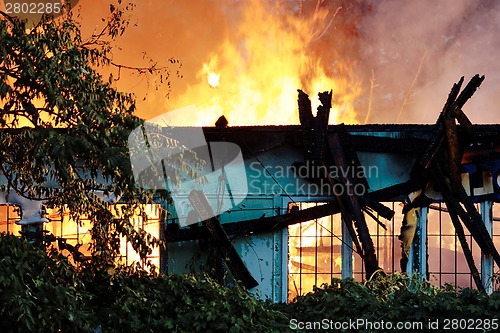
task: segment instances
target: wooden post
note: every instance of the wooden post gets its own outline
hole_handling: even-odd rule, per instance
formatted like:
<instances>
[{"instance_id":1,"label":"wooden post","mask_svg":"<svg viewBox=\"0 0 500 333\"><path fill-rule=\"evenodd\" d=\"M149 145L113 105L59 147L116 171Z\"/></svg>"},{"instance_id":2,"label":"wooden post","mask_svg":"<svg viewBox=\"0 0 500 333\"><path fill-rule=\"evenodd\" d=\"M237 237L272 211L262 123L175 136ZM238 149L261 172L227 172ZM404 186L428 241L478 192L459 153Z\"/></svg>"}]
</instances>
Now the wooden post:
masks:
<instances>
[{"instance_id":1,"label":"wooden post","mask_svg":"<svg viewBox=\"0 0 500 333\"><path fill-rule=\"evenodd\" d=\"M482 284L485 290L490 295L493 291L493 259L492 255L488 255L482 252L481 259L481 274ZM492 207L493 203L491 201L481 202L481 215L486 229L491 237L492 233L492 222L493 218L492 213Z\"/></svg>"},{"instance_id":2,"label":"wooden post","mask_svg":"<svg viewBox=\"0 0 500 333\"><path fill-rule=\"evenodd\" d=\"M348 193L349 189L355 184L349 176L347 172L345 177L341 171L337 181L341 184L342 193L337 193L333 190L335 185L333 180L329 177L333 192L339 202L346 202L345 206L340 205L342 217L344 221L353 221L363 250L363 257L366 269L366 279L371 278L373 274L379 270L378 261L376 257L375 250L369 231L367 224L362 211L362 207L357 197L354 193ZM346 160L340 139L339 133L332 133L327 140L331 155L337 167L342 168L347 168L350 164Z\"/></svg>"},{"instance_id":3,"label":"wooden post","mask_svg":"<svg viewBox=\"0 0 500 333\"><path fill-rule=\"evenodd\" d=\"M427 225L428 207L422 207L420 211L420 215L418 217L414 240L413 241L409 251L408 260L406 268L406 271L410 276L415 273L419 275L420 279L428 278L427 265Z\"/></svg>"},{"instance_id":4,"label":"wooden post","mask_svg":"<svg viewBox=\"0 0 500 333\"><path fill-rule=\"evenodd\" d=\"M348 228L346 223L342 223L342 240L343 240L341 248L342 266L341 276L343 280L350 277L353 277L353 266L352 268L353 260L353 239L351 235L351 231Z\"/></svg>"}]
</instances>

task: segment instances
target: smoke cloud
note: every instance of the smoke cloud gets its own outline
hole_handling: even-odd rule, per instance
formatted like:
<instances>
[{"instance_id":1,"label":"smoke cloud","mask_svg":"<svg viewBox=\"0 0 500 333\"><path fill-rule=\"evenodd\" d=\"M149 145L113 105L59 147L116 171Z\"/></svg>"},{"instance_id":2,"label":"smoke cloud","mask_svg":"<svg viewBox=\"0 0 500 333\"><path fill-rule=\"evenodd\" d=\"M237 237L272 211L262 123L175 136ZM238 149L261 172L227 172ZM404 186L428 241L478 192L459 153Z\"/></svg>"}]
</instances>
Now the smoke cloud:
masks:
<instances>
[{"instance_id":1,"label":"smoke cloud","mask_svg":"<svg viewBox=\"0 0 500 333\"><path fill-rule=\"evenodd\" d=\"M496 35L500 28L500 3L496 1L454 0L434 1L430 0L412 1L388 0L390 1L371 1L372 13L365 16L359 26L362 49L360 64L357 73L363 79L365 91L369 90L373 70L374 86L373 91L372 112L369 121L376 123L393 123L399 120L400 123L434 123L444 103L453 83L458 81L461 76L465 76L465 82L475 74L484 74L486 78L482 86L465 106L464 110L473 123L498 123L500 119L500 112L497 105L500 88L500 63L497 59L497 53L500 48L500 40Z\"/></svg>"}]
</instances>

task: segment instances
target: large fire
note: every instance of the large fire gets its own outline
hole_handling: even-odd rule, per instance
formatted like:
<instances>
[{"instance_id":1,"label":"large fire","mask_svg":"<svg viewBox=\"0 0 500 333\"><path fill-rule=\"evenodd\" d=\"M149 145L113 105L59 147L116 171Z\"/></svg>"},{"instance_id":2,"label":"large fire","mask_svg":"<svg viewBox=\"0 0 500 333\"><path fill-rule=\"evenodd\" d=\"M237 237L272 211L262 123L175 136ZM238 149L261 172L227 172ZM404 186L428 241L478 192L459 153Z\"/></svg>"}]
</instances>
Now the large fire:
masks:
<instances>
[{"instance_id":1,"label":"large fire","mask_svg":"<svg viewBox=\"0 0 500 333\"><path fill-rule=\"evenodd\" d=\"M334 11L328 8L317 5L312 11L304 13L301 6L282 8L270 6L270 2L254 0L242 3L241 14L225 41L211 54L207 55L207 60L197 74L197 83L189 86L181 96L174 96L166 102L170 110L195 103L197 110L196 114L191 114L172 120L173 125L212 126L220 115L225 115L231 125L282 124L298 124L297 99L297 89L302 89L310 95L314 105L317 93L333 89L333 105L330 117L330 123L346 122L351 123L356 122L356 113L353 105L361 90L359 83L341 76L340 72L346 72L346 66L341 59L327 60L323 58L321 50L318 46L325 34L331 34L341 7ZM335 45L321 45L325 50Z\"/></svg>"}]
</instances>

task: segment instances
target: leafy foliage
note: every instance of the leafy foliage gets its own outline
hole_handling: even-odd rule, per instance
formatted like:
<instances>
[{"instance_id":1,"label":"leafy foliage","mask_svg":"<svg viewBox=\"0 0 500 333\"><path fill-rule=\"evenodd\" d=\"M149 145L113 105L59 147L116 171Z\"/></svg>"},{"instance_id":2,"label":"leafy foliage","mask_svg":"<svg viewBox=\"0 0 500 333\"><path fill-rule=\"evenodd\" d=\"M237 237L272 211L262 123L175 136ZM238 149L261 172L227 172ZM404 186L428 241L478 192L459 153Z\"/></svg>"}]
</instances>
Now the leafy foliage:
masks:
<instances>
[{"instance_id":1,"label":"leafy foliage","mask_svg":"<svg viewBox=\"0 0 500 333\"><path fill-rule=\"evenodd\" d=\"M102 31L88 40L83 40L78 24L71 14L56 20L44 17L36 27L28 29L24 21L5 16L0 21L0 125L3 129L0 133L0 168L7 181L1 188L4 192L15 191L18 195L37 200L45 200L48 207L67 207L76 222L84 215L92 221L93 253L106 262L111 262L119 250L119 239L124 236L132 243L137 252L144 256L150 251L150 247L160 243L158 239L149 237L133 228L129 218L138 212L142 212L140 203L153 203L153 194L137 188L132 175L127 145L128 134L143 122L134 115L135 100L133 95L119 92L113 87L113 78L104 79L97 69L102 66L115 65L110 57L112 46L111 41L124 32L128 21L123 16L127 8L111 5L110 15ZM129 204L121 210L121 216L114 216L110 213L108 204L95 194L97 190L113 194ZM148 68L148 72L160 72L164 70L154 66ZM166 193L155 193L167 199ZM134 68L141 73L147 69L141 68Z\"/></svg>"},{"instance_id":2,"label":"leafy foliage","mask_svg":"<svg viewBox=\"0 0 500 333\"><path fill-rule=\"evenodd\" d=\"M240 286L230 289L219 285L209 278L184 275L165 276L147 272L138 268L121 266L104 270L77 270L63 257L54 250L47 254L44 249L34 247L25 240L9 235L0 235L0 324L0 332L93 332L99 328L104 332L249 332L253 331L280 332L286 323L284 315L272 309L269 304L256 300Z\"/></svg>"},{"instance_id":3,"label":"leafy foliage","mask_svg":"<svg viewBox=\"0 0 500 333\"><path fill-rule=\"evenodd\" d=\"M379 276L375 279L364 284L359 283L351 279L340 280L335 278L330 285L325 285L304 296L297 297L294 302L287 305L280 304L276 307L286 313L289 318L296 318L301 321L306 322L320 321L325 318L340 322L360 319L364 319L373 323L382 321L395 323L403 321L410 322L424 322L439 319L442 324L444 319L486 319L500 318L500 292L496 291L491 295L471 289L460 289L447 285L441 288L432 285L427 281L421 281L416 277L408 277L399 273L395 273L384 277Z\"/></svg>"},{"instance_id":4,"label":"leafy foliage","mask_svg":"<svg viewBox=\"0 0 500 333\"><path fill-rule=\"evenodd\" d=\"M374 322L424 321L439 319L451 319L500 318L500 291L489 296L476 290L435 287L424 281L398 274L378 278L365 284L359 283L351 279L341 280L334 279L331 284L323 286L289 304L272 304L255 299L239 286L229 288L221 286L209 278L189 275L175 275L167 276L147 272L137 267L121 266L104 270L93 267L83 270L77 269L64 257L54 250L48 252L12 235L0 235L0 332L94 332L99 329L105 332L279 332L290 331L290 320L294 318L303 322L321 321L325 318L340 321L363 319Z\"/></svg>"},{"instance_id":5,"label":"leafy foliage","mask_svg":"<svg viewBox=\"0 0 500 333\"><path fill-rule=\"evenodd\" d=\"M47 254L44 249L37 249L26 241L11 235L1 235L0 240L0 267L2 267L0 275L0 326L2 332L57 332L58 328L65 327L70 327L70 331L90 332L95 322L93 310L85 305L92 300L92 295L85 291L84 281L78 279L78 273L68 261L54 250Z\"/></svg>"}]
</instances>

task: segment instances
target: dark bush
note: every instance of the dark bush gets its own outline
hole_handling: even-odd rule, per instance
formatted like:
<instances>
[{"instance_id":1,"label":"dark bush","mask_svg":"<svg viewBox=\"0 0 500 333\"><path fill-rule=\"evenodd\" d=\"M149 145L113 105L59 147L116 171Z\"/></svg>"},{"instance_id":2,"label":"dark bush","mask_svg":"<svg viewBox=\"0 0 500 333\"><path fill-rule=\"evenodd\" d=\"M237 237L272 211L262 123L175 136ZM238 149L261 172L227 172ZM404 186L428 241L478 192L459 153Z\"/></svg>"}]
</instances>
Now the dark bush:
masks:
<instances>
[{"instance_id":1,"label":"dark bush","mask_svg":"<svg viewBox=\"0 0 500 333\"><path fill-rule=\"evenodd\" d=\"M57 251L38 248L19 238L11 235L0 235L0 332L280 332L293 331L292 319L302 322L320 322L325 319L337 322L363 320L370 322L418 322L440 321L440 331L444 331L444 320L500 319L500 291L489 296L476 290L449 287L439 288L424 281L396 273L385 277L380 277L363 284L350 279L340 280L334 279L331 284L322 286L288 304L273 304L257 300L239 286L232 288L221 286L210 278L187 275L161 275L147 272L137 267L89 265L78 269ZM363 332L385 330L370 330L361 328L357 330Z\"/></svg>"},{"instance_id":2,"label":"dark bush","mask_svg":"<svg viewBox=\"0 0 500 333\"><path fill-rule=\"evenodd\" d=\"M94 267L78 270L64 257L53 250L48 252L12 235L1 235L0 240L0 332L112 332L279 332L286 328L286 317L281 313L272 309L270 304L256 300L241 287L228 288L219 285L209 278L181 275L164 276L146 272L138 268L124 266L99 268Z\"/></svg>"},{"instance_id":3,"label":"dark bush","mask_svg":"<svg viewBox=\"0 0 500 333\"><path fill-rule=\"evenodd\" d=\"M324 285L286 305L282 304L276 305L276 309L286 313L287 317L305 323L320 322L325 319L337 322L351 322L363 319L371 323L389 322L394 325L400 322L419 322L427 329L430 322L440 322L437 331L449 332L454 327L451 320L455 319L455 323L467 325L471 329L486 328L484 319L489 320L490 329L485 331L497 331L494 327L500 327L500 292L496 291L490 296L483 292L467 288L463 289L455 288L450 285L440 288L432 285L426 281L421 281L416 277L410 277L397 273L386 276L380 276L373 280L362 284L350 279L342 280L334 279L330 285ZM366 332L378 332L383 331L398 332L405 332L409 329L372 330L362 325L355 331ZM493 318L496 324L491 326ZM351 328L343 331L352 331Z\"/></svg>"}]
</instances>

